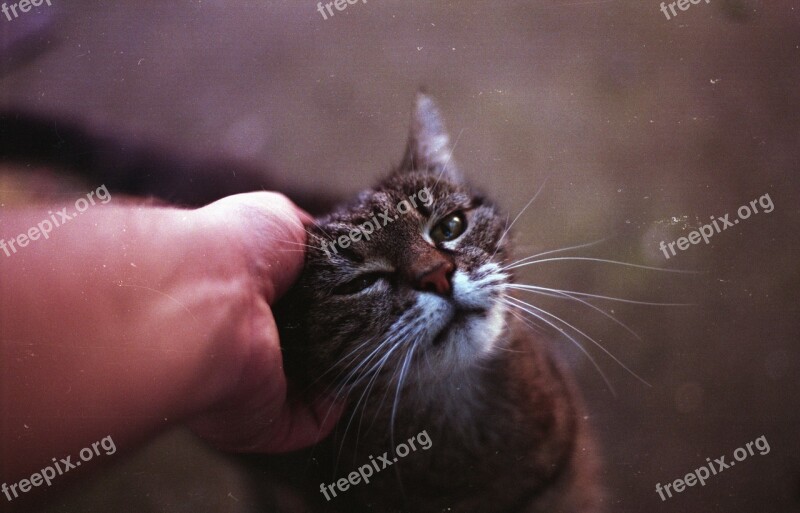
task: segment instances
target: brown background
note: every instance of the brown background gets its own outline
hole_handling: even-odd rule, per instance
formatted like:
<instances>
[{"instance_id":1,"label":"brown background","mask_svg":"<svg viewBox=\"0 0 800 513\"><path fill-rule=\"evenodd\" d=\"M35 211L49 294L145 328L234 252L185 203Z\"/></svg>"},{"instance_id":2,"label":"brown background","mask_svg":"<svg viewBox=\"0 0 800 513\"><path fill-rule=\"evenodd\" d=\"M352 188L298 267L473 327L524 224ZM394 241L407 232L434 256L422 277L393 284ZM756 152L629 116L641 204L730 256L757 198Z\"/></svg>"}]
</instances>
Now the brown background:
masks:
<instances>
[{"instance_id":1,"label":"brown background","mask_svg":"<svg viewBox=\"0 0 800 513\"><path fill-rule=\"evenodd\" d=\"M641 384L601 351L587 344L618 393L612 395L595 369L567 340L552 341L578 374L607 457L607 475L613 512L800 512L800 352L798 348L798 155L800 115L800 4L790 1L710 0L666 20L655 0L607 1L410 2L369 0L323 21L313 1L54 1L54 6L10 22L0 19L6 61L0 81L0 104L77 118L98 130L112 129L196 156L229 157L274 170L279 185L314 187L346 196L373 182L396 162L403 147L413 92L422 84L439 99L457 144L456 156L467 175L515 216L547 178L543 194L516 224L518 256L610 237L607 242L580 254L662 267L702 270L702 275L679 275L582 262L557 262L529 267L520 277L523 282L643 300L696 303L689 307L653 307L598 302L641 334L641 342L586 308L530 296L590 334L653 387ZM236 465L179 432L164 436L131 458L117 457L107 475L77 479L77 490L59 499L51 511L248 511L248 492ZM673 241L714 215L721 216L767 193L776 205L773 213L759 214L666 261L656 247L660 240ZM754 457L663 503L654 492L655 483L675 480L712 458L726 454L764 434L772 452ZM18 39L38 24L40 41Z\"/></svg>"}]
</instances>

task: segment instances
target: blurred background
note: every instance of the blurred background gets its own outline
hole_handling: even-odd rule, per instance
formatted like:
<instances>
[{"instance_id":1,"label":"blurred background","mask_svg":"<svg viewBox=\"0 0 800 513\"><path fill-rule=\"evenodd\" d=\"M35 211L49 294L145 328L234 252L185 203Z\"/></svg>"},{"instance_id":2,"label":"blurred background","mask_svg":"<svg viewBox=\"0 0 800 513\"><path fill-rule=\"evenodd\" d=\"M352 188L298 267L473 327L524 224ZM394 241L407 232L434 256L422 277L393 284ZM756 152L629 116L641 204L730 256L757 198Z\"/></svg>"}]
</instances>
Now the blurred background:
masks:
<instances>
[{"instance_id":1,"label":"blurred background","mask_svg":"<svg viewBox=\"0 0 800 513\"><path fill-rule=\"evenodd\" d=\"M0 16L0 106L71 119L98 133L125 134L133 144L151 144L194 159L225 159L265 171L277 190L323 191L344 198L375 182L400 160L414 93L422 85L438 99L456 144L455 155L464 173L514 218L546 180L542 194L515 224L518 257L606 238L603 243L575 254L664 268L702 271L688 276L585 261L550 262L521 269L520 282L642 301L694 304L677 308L596 301L639 334L640 340L586 306L535 296L527 297L581 328L651 386L643 384L591 342L583 340L615 391L570 341L553 336L552 344L577 374L604 451L611 512L800 512L800 361L798 309L800 108L800 4L789 0L713 0L694 5L667 21L656 0L439 1L435 2L370 0L323 19L314 1L55 1L11 21ZM247 479L236 460L209 450L182 431L175 430L129 457L117 457L104 475L82 477L46 511L253 512ZM662 503L654 484L671 482L712 460L764 435L772 448ZM713 216L720 217L768 193L776 206L666 260L657 245L688 234ZM88 191L85 185L5 167L0 174L0 206L6 208L36 197L57 197L66 190Z\"/></svg>"}]
</instances>

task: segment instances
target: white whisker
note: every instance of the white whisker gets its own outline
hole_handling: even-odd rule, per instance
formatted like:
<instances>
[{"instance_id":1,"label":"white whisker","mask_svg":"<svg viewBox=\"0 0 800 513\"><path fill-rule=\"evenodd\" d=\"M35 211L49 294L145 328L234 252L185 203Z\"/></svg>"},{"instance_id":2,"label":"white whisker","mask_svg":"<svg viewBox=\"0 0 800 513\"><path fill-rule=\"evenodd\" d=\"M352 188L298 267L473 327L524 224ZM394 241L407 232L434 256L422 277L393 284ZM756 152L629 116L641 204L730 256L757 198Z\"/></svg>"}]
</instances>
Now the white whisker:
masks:
<instances>
[{"instance_id":1,"label":"white whisker","mask_svg":"<svg viewBox=\"0 0 800 513\"><path fill-rule=\"evenodd\" d=\"M589 360L600 375L613 395L616 397L616 393L615 389L608 378L602 370L594 358L578 341L562 328L524 307L510 302L505 302L508 306L519 309L544 322L561 333L571 341ZM505 297L512 299L509 295Z\"/></svg>"},{"instance_id":2,"label":"white whisker","mask_svg":"<svg viewBox=\"0 0 800 513\"><path fill-rule=\"evenodd\" d=\"M505 230L496 244L496 248L494 254L493 252L492 258L496 254L500 247L502 242L507 234L512 229L514 225L517 221L529 207L537 198L544 188L547 182L546 178L542 184L534 195L521 210L511 223Z\"/></svg>"},{"instance_id":3,"label":"white whisker","mask_svg":"<svg viewBox=\"0 0 800 513\"><path fill-rule=\"evenodd\" d=\"M502 267L503 271L504 270L533 259L550 254L585 248L595 246L608 240L608 238L604 238L595 241L578 245L557 249L545 251L537 254L525 257Z\"/></svg>"},{"instance_id":4,"label":"white whisker","mask_svg":"<svg viewBox=\"0 0 800 513\"><path fill-rule=\"evenodd\" d=\"M615 317L593 304L572 295L565 291L553 289L553 293L536 290L529 288L534 286L510 286L510 288L543 295L560 299L570 299L576 301L589 307L608 318L625 329L637 339L641 341L641 337L627 325L620 321Z\"/></svg>"},{"instance_id":5,"label":"white whisker","mask_svg":"<svg viewBox=\"0 0 800 513\"><path fill-rule=\"evenodd\" d=\"M593 343L597 347L610 357L617 363L633 376L649 387L653 386L629 368L621 361L610 352L601 344L587 334L566 321L545 310L513 297L507 296L511 300L521 303L526 306L534 309L560 322Z\"/></svg>"},{"instance_id":6,"label":"white whisker","mask_svg":"<svg viewBox=\"0 0 800 513\"><path fill-rule=\"evenodd\" d=\"M696 271L672 269L666 269L622 262L612 260L586 257L555 257L514 265L509 268L514 268L547 262L562 261L588 261L618 265L627 267L671 273L692 274L699 274L700 272Z\"/></svg>"},{"instance_id":7,"label":"white whisker","mask_svg":"<svg viewBox=\"0 0 800 513\"><path fill-rule=\"evenodd\" d=\"M431 189L433 192L444 174L451 160L460 139L465 129L463 127L457 136L452 148L450 148L448 158L438 176L434 184Z\"/></svg>"},{"instance_id":8,"label":"white whisker","mask_svg":"<svg viewBox=\"0 0 800 513\"><path fill-rule=\"evenodd\" d=\"M650 302L631 300L609 296L588 293L575 291L569 291L531 285L515 284L511 284L507 287L515 289L540 291L553 292L557 293L559 292L571 295L581 296L618 302L648 306L696 306L695 304L685 303L668 303Z\"/></svg>"}]
</instances>

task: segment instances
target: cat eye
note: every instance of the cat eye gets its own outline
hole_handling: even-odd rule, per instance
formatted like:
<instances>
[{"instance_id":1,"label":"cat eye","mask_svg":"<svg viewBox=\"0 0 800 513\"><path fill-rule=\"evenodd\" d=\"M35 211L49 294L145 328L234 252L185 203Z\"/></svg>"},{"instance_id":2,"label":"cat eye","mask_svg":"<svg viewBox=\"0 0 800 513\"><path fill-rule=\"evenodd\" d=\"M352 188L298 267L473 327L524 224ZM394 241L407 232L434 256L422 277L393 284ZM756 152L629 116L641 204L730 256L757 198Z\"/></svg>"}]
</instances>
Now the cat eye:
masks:
<instances>
[{"instance_id":1,"label":"cat eye","mask_svg":"<svg viewBox=\"0 0 800 513\"><path fill-rule=\"evenodd\" d=\"M374 272L361 275L356 278L334 288L332 292L335 295L351 295L362 291L369 287L385 276L385 273L379 272Z\"/></svg>"},{"instance_id":2,"label":"cat eye","mask_svg":"<svg viewBox=\"0 0 800 513\"><path fill-rule=\"evenodd\" d=\"M456 212L447 216L435 225L430 232L431 239L437 244L443 242L454 240L463 234L467 226L466 218L462 212Z\"/></svg>"}]
</instances>

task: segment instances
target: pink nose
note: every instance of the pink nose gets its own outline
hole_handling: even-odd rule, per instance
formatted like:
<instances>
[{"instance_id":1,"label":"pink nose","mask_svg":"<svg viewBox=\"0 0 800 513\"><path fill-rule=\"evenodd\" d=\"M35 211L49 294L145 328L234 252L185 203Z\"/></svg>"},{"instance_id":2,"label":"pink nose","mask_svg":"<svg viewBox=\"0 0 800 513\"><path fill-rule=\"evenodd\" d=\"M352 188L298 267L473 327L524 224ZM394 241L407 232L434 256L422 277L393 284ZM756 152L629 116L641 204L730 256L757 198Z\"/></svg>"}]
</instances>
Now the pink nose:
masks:
<instances>
[{"instance_id":1,"label":"pink nose","mask_svg":"<svg viewBox=\"0 0 800 513\"><path fill-rule=\"evenodd\" d=\"M450 279L453 273L454 265L450 262L441 262L441 263L434 268L426 272L418 279L417 288L424 291L435 292L441 295L446 295L450 293L451 289Z\"/></svg>"}]
</instances>

